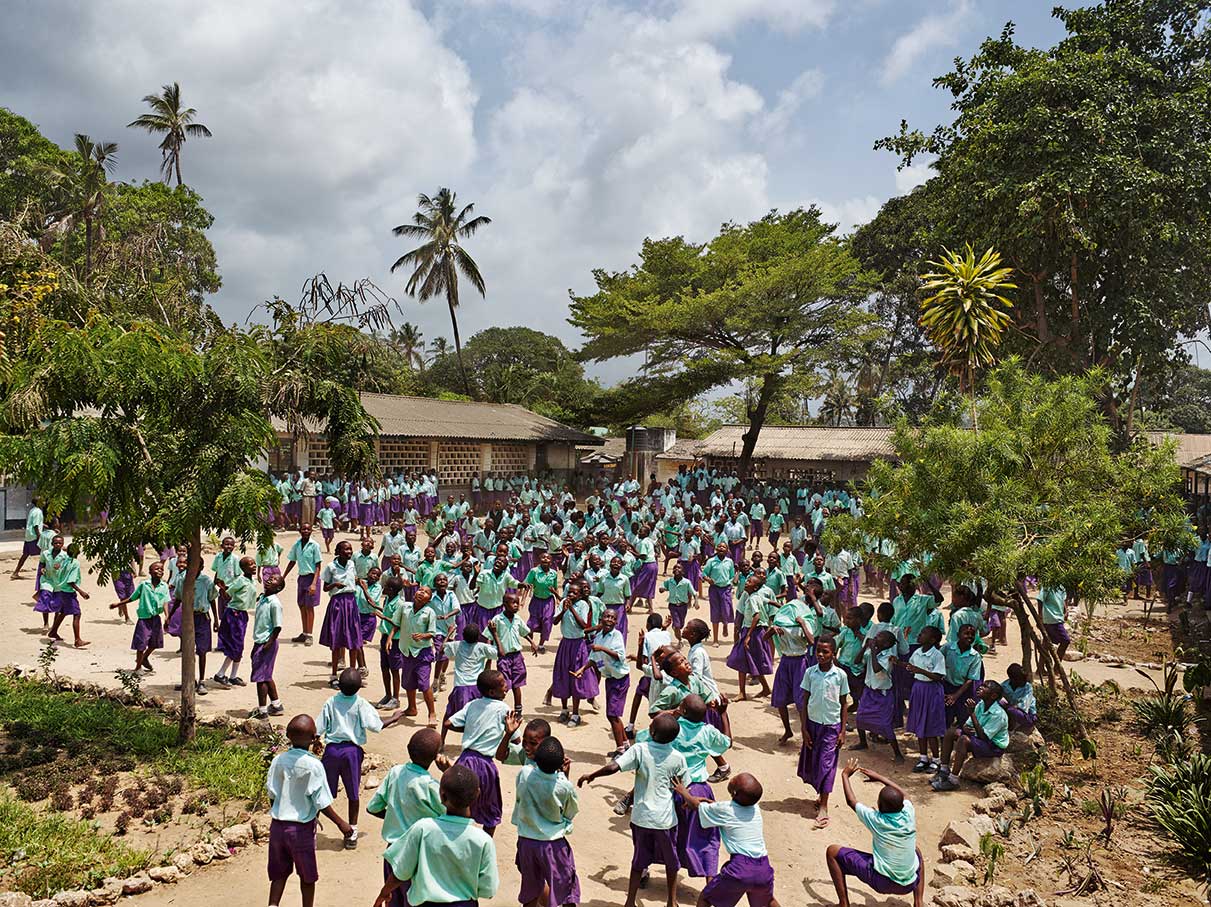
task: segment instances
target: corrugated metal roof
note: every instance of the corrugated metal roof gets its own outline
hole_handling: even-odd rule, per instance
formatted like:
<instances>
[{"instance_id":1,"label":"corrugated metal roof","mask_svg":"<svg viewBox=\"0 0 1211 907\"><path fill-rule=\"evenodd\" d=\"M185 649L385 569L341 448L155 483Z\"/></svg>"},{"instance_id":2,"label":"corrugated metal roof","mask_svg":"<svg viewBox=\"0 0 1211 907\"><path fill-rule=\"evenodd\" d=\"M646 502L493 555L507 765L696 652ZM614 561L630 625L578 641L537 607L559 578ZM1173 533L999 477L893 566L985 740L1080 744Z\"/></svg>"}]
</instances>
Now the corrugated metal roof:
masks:
<instances>
[{"instance_id":1,"label":"corrugated metal roof","mask_svg":"<svg viewBox=\"0 0 1211 907\"><path fill-rule=\"evenodd\" d=\"M430 398L369 393L361 393L361 401L368 414L378 422L380 435L389 436L497 441L561 441L596 447L604 443L601 439L544 417L517 405L443 400ZM286 427L275 419L275 426L280 432Z\"/></svg>"},{"instance_id":2,"label":"corrugated metal roof","mask_svg":"<svg viewBox=\"0 0 1211 907\"><path fill-rule=\"evenodd\" d=\"M702 441L695 439L679 439L667 450L657 455L656 460L694 461L699 457Z\"/></svg>"},{"instance_id":3,"label":"corrugated metal roof","mask_svg":"<svg viewBox=\"0 0 1211 907\"><path fill-rule=\"evenodd\" d=\"M873 428L798 426L763 426L754 453L755 458L813 461L868 461L878 458L893 458L895 454L891 441L893 428ZM748 426L732 425L720 428L700 442L699 456L739 457L743 444L743 435Z\"/></svg>"},{"instance_id":4,"label":"corrugated metal roof","mask_svg":"<svg viewBox=\"0 0 1211 907\"><path fill-rule=\"evenodd\" d=\"M1197 465L1206 465L1200 462L1211 455L1211 434L1195 434L1160 432L1149 432L1148 436L1153 444L1159 444L1167 438L1175 439L1177 445L1175 457L1179 465L1186 467L1191 467Z\"/></svg>"},{"instance_id":5,"label":"corrugated metal roof","mask_svg":"<svg viewBox=\"0 0 1211 907\"><path fill-rule=\"evenodd\" d=\"M626 451L626 439L621 437L607 437L598 440L603 442L602 446L591 449L584 445L585 450L580 457L581 462L587 464L612 463L619 461L624 455Z\"/></svg>"}]
</instances>

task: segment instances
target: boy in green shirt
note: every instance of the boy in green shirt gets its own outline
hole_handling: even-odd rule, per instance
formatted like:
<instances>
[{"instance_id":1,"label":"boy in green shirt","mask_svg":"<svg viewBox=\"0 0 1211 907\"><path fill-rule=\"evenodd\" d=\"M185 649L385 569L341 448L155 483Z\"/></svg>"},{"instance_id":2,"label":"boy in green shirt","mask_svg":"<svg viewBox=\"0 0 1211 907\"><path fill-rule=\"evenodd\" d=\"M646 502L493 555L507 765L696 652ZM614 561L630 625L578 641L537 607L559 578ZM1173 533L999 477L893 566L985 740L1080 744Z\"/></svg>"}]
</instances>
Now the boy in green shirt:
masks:
<instances>
[{"instance_id":1,"label":"boy in green shirt","mask_svg":"<svg viewBox=\"0 0 1211 907\"><path fill-rule=\"evenodd\" d=\"M1009 741L1008 716L1000 703L1003 693L1001 685L994 681L985 681L978 689L978 700L967 700L971 715L966 725L948 729L942 745L941 766L931 785L935 791L950 791L959 789L958 777L969 754L981 758L996 758L1004 753Z\"/></svg>"}]
</instances>

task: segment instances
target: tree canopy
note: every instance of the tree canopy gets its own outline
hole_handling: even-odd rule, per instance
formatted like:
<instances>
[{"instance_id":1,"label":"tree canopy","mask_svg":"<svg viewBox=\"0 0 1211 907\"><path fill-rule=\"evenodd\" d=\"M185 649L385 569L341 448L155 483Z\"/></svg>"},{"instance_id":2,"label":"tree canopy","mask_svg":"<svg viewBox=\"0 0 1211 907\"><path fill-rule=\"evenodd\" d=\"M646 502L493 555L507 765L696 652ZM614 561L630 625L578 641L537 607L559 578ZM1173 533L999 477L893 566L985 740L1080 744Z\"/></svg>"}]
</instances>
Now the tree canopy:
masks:
<instances>
[{"instance_id":1,"label":"tree canopy","mask_svg":"<svg viewBox=\"0 0 1211 907\"><path fill-rule=\"evenodd\" d=\"M1056 9L1068 35L1053 47L1038 49L1016 43L1012 23L933 84L952 93L955 120L926 134L903 124L899 133L876 144L899 154L905 166L926 155L936 173L927 183L932 250L963 245L997 249L1020 275L1015 311L1019 314L1009 342L1035 366L1077 375L1094 366L1107 370L1106 401L1114 418L1133 385L1183 355L1178 340L1197 334L1209 324L1204 290L1211 278L1211 123L1205 112L1211 85L1205 4L1175 0L1122 0L1077 10ZM879 217L898 215L890 202Z\"/></svg>"},{"instance_id":2,"label":"tree canopy","mask_svg":"<svg viewBox=\"0 0 1211 907\"><path fill-rule=\"evenodd\" d=\"M593 271L598 292L585 296L572 295L570 322L588 337L580 356L597 361L643 353L647 363L640 376L625 382L602 399L608 412L639 417L734 381L752 381L756 390L746 413L748 425L739 468L747 470L757 438L771 406L805 382L816 382L816 371L861 345L870 335L872 317L859 307L869 284L858 263L815 207L768 215L747 225L727 223L713 240L701 245L679 237L643 241L639 263L624 272Z\"/></svg>"}]
</instances>

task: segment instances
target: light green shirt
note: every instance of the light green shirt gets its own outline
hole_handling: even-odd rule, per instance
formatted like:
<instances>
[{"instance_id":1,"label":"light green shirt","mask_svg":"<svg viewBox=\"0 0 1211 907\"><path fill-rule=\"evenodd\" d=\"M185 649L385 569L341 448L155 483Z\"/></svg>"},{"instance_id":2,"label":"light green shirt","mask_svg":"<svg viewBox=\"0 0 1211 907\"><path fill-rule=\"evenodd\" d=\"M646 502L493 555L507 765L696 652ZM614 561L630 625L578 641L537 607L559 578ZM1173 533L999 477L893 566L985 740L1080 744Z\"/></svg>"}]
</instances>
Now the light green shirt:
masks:
<instances>
[{"instance_id":1,"label":"light green shirt","mask_svg":"<svg viewBox=\"0 0 1211 907\"><path fill-rule=\"evenodd\" d=\"M80 582L81 576L78 562L62 549L57 556L50 551L45 555L44 582L49 583L52 592L65 592L74 593L74 586Z\"/></svg>"},{"instance_id":2,"label":"light green shirt","mask_svg":"<svg viewBox=\"0 0 1211 907\"><path fill-rule=\"evenodd\" d=\"M229 584L240 574L239 567L240 557L234 551L228 555L220 551L213 558L210 566L216 580Z\"/></svg>"},{"instance_id":3,"label":"light green shirt","mask_svg":"<svg viewBox=\"0 0 1211 907\"><path fill-rule=\"evenodd\" d=\"M679 580L669 576L662 584L662 588L668 591L668 605L688 605L693 593L693 585L684 577Z\"/></svg>"},{"instance_id":4,"label":"light green shirt","mask_svg":"<svg viewBox=\"0 0 1211 907\"><path fill-rule=\"evenodd\" d=\"M809 720L828 726L838 725L842 720L841 705L841 698L850 696L848 677L844 670L834 663L827 672L822 670L818 664L811 666L805 674L800 687L807 692L807 712Z\"/></svg>"},{"instance_id":5,"label":"light green shirt","mask_svg":"<svg viewBox=\"0 0 1211 907\"><path fill-rule=\"evenodd\" d=\"M715 556L707 560L702 570L703 576L707 578L713 586L725 588L731 585L735 577L735 565L729 557L720 558Z\"/></svg>"},{"instance_id":6,"label":"light green shirt","mask_svg":"<svg viewBox=\"0 0 1211 907\"><path fill-rule=\"evenodd\" d=\"M978 720L986 736L991 743L1002 750L1006 748L1009 741L1008 716L1004 709L999 703L995 702L988 706L982 701L977 701L974 711L974 716ZM968 725L974 728L974 724L969 717Z\"/></svg>"},{"instance_id":7,"label":"light green shirt","mask_svg":"<svg viewBox=\"0 0 1211 907\"><path fill-rule=\"evenodd\" d=\"M915 644L921 629L925 626L930 612L936 609L937 605L936 598L932 594L916 593L906 600L903 595L898 595L893 604L894 611L892 621L893 625L904 629L904 635L910 644Z\"/></svg>"},{"instance_id":8,"label":"light green shirt","mask_svg":"<svg viewBox=\"0 0 1211 907\"><path fill-rule=\"evenodd\" d=\"M468 817L442 815L435 818L424 818L417 821L404 836L389 847L383 856L397 879L410 882L408 897L409 905L450 903L492 898L499 885L495 847L492 839Z\"/></svg>"},{"instance_id":9,"label":"light green shirt","mask_svg":"<svg viewBox=\"0 0 1211 907\"><path fill-rule=\"evenodd\" d=\"M649 740L636 743L615 760L620 770L636 772L631 822L638 827L652 829L668 829L677 825L671 782L675 778L685 779L687 773L687 763L684 755L670 744L661 744Z\"/></svg>"},{"instance_id":10,"label":"light green shirt","mask_svg":"<svg viewBox=\"0 0 1211 907\"><path fill-rule=\"evenodd\" d=\"M157 584L153 585L150 581L141 581L132 592L132 600L136 605L136 614L139 619L149 618L163 613L170 598L168 584L162 580Z\"/></svg>"},{"instance_id":11,"label":"light green shirt","mask_svg":"<svg viewBox=\"0 0 1211 907\"><path fill-rule=\"evenodd\" d=\"M276 595L268 595L262 594L258 600L253 622L253 643L258 646L268 642L274 630L282 627L283 611L280 601Z\"/></svg>"},{"instance_id":12,"label":"light green shirt","mask_svg":"<svg viewBox=\"0 0 1211 907\"><path fill-rule=\"evenodd\" d=\"M900 811L893 813L883 813L861 803L854 805L858 820L871 831L873 842L873 862L876 871L902 886L912 886L917 879L918 865L916 849L915 809L910 800L905 800Z\"/></svg>"},{"instance_id":13,"label":"light green shirt","mask_svg":"<svg viewBox=\"0 0 1211 907\"><path fill-rule=\"evenodd\" d=\"M328 786L324 768L319 758L305 749L292 747L274 758L267 773L266 787L271 801L270 816L280 821L306 823L314 820L321 810L332 804L333 798Z\"/></svg>"},{"instance_id":14,"label":"light green shirt","mask_svg":"<svg viewBox=\"0 0 1211 907\"><path fill-rule=\"evenodd\" d=\"M322 550L317 542L313 538L305 544L298 538L292 546L287 556L288 561L295 562L297 571L302 576L312 575L319 569L323 555Z\"/></svg>"},{"instance_id":15,"label":"light green shirt","mask_svg":"<svg viewBox=\"0 0 1211 907\"><path fill-rule=\"evenodd\" d=\"M978 651L972 648L964 652L960 650L957 644L953 645L946 643L941 650L944 658L946 679L950 684L958 686L969 681L978 682L982 672L982 659Z\"/></svg>"},{"instance_id":16,"label":"light green shirt","mask_svg":"<svg viewBox=\"0 0 1211 907\"><path fill-rule=\"evenodd\" d=\"M558 585L558 575L556 570L552 569L544 571L539 567L534 567L528 573L524 582L533 588L533 598L546 599L551 598Z\"/></svg>"},{"instance_id":17,"label":"light green shirt","mask_svg":"<svg viewBox=\"0 0 1211 907\"><path fill-rule=\"evenodd\" d=\"M518 583L507 569L499 576L493 571L485 571L480 573L477 582L477 598L479 606L486 609L495 609L502 605L505 591L509 589L517 589Z\"/></svg>"},{"instance_id":18,"label":"light green shirt","mask_svg":"<svg viewBox=\"0 0 1211 907\"><path fill-rule=\"evenodd\" d=\"M572 832L572 821L578 811L578 798L575 786L560 770L549 775L532 763L523 767L517 776L515 801L512 813L512 822L517 828L518 837L542 841L552 841L562 839Z\"/></svg>"},{"instance_id":19,"label":"light green shirt","mask_svg":"<svg viewBox=\"0 0 1211 907\"><path fill-rule=\"evenodd\" d=\"M699 822L705 828L718 828L723 843L729 854L760 858L768 855L763 834L763 820L759 805L743 806L732 801L702 802L698 809Z\"/></svg>"},{"instance_id":20,"label":"light green shirt","mask_svg":"<svg viewBox=\"0 0 1211 907\"><path fill-rule=\"evenodd\" d=\"M463 730L462 749L476 751L492 760L505 732L504 718L512 708L502 700L486 698L474 699L449 719L452 728Z\"/></svg>"},{"instance_id":21,"label":"light green shirt","mask_svg":"<svg viewBox=\"0 0 1211 907\"><path fill-rule=\"evenodd\" d=\"M421 818L433 818L443 815L445 811L440 799L440 783L427 769L410 762L404 765L395 765L387 772L366 809L372 813L383 812L382 837L389 847L401 838Z\"/></svg>"},{"instance_id":22,"label":"light green shirt","mask_svg":"<svg viewBox=\"0 0 1211 907\"><path fill-rule=\"evenodd\" d=\"M603 605L617 605L624 604L631 594L631 586L629 578L621 573L617 576L606 573L599 577L596 585L595 594L601 598Z\"/></svg>"},{"instance_id":23,"label":"light green shirt","mask_svg":"<svg viewBox=\"0 0 1211 907\"><path fill-rule=\"evenodd\" d=\"M487 663L497 657L496 647L492 644L482 642L471 644L460 640L446 643L445 655L454 665L454 686L475 686L479 675L484 669Z\"/></svg>"},{"instance_id":24,"label":"light green shirt","mask_svg":"<svg viewBox=\"0 0 1211 907\"><path fill-rule=\"evenodd\" d=\"M1065 613L1066 591L1061 587L1045 587L1040 589L1037 600L1042 610L1042 616L1044 624L1057 624L1065 622Z\"/></svg>"},{"instance_id":25,"label":"light green shirt","mask_svg":"<svg viewBox=\"0 0 1211 907\"><path fill-rule=\"evenodd\" d=\"M28 514L25 528L24 541L38 541L45 520L43 510L36 506L32 506Z\"/></svg>"},{"instance_id":26,"label":"light green shirt","mask_svg":"<svg viewBox=\"0 0 1211 907\"><path fill-rule=\"evenodd\" d=\"M519 614L514 614L511 618L502 612L493 618L490 625L490 630L495 632L496 639L499 643L499 656L513 654L521 651L523 638L528 638L532 633Z\"/></svg>"},{"instance_id":27,"label":"light green shirt","mask_svg":"<svg viewBox=\"0 0 1211 907\"><path fill-rule=\"evenodd\" d=\"M227 607L233 610L244 612L250 612L255 609L258 592L254 582L241 574L229 582L227 586L227 592L230 598Z\"/></svg>"},{"instance_id":28,"label":"light green shirt","mask_svg":"<svg viewBox=\"0 0 1211 907\"><path fill-rule=\"evenodd\" d=\"M324 704L317 721L317 732L324 736L326 743L353 743L360 747L365 746L367 731L377 733L383 729L382 720L373 706L359 695L348 696L342 693L337 693Z\"/></svg>"},{"instance_id":29,"label":"light green shirt","mask_svg":"<svg viewBox=\"0 0 1211 907\"><path fill-rule=\"evenodd\" d=\"M429 605L422 606L418 611L413 603L405 602L396 613L400 628L401 649L405 655L414 656L433 646L433 637L417 641L412 638L413 634L436 634L437 615Z\"/></svg>"},{"instance_id":30,"label":"light green shirt","mask_svg":"<svg viewBox=\"0 0 1211 907\"><path fill-rule=\"evenodd\" d=\"M560 626L562 637L571 639L584 637L584 631L573 615L573 610L583 621L590 621L592 614L592 604L588 601L582 600L568 603L567 611L563 612L561 617Z\"/></svg>"}]
</instances>

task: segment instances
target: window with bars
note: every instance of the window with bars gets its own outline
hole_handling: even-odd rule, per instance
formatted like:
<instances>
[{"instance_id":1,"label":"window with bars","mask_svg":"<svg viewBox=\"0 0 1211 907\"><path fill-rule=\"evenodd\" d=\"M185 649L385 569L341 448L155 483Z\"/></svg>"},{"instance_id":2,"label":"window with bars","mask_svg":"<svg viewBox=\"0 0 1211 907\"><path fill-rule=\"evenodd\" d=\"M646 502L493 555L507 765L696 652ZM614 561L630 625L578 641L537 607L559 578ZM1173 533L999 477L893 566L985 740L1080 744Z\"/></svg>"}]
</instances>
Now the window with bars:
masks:
<instances>
[{"instance_id":1,"label":"window with bars","mask_svg":"<svg viewBox=\"0 0 1211 907\"><path fill-rule=\"evenodd\" d=\"M429 454L430 444L428 440L417 440L394 437L381 437L379 443L379 461L384 472L388 474L402 473L406 475L429 470Z\"/></svg>"},{"instance_id":2,"label":"window with bars","mask_svg":"<svg viewBox=\"0 0 1211 907\"><path fill-rule=\"evenodd\" d=\"M476 443L444 441L439 444L438 457L438 468L439 484L447 486L458 486L469 485L472 478L481 472L481 445Z\"/></svg>"},{"instance_id":3,"label":"window with bars","mask_svg":"<svg viewBox=\"0 0 1211 907\"><path fill-rule=\"evenodd\" d=\"M314 471L321 476L326 475L330 470L330 463L328 443L326 438L321 435L312 435L308 437L307 447L308 451L307 468Z\"/></svg>"},{"instance_id":4,"label":"window with bars","mask_svg":"<svg viewBox=\"0 0 1211 907\"><path fill-rule=\"evenodd\" d=\"M514 443L492 443L490 471L494 474L502 476L508 476L528 473L530 468L529 445Z\"/></svg>"}]
</instances>

